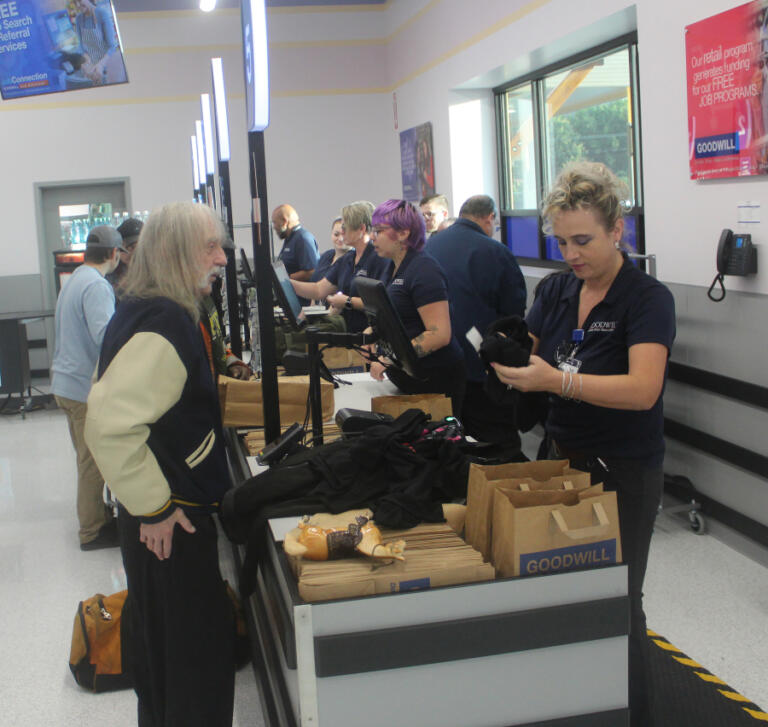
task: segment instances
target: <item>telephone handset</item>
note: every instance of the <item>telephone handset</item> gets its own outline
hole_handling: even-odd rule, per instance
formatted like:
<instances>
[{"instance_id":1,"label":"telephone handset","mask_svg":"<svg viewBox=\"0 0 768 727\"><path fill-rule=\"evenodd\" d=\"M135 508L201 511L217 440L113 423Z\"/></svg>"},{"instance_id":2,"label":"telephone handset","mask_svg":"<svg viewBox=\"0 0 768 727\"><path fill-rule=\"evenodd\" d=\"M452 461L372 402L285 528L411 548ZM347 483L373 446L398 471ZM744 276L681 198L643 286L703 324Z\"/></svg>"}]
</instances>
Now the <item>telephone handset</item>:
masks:
<instances>
[{"instance_id":1,"label":"telephone handset","mask_svg":"<svg viewBox=\"0 0 768 727\"><path fill-rule=\"evenodd\" d=\"M722 301L726 294L723 280L725 275L744 276L757 273L757 252L752 243L750 234L736 233L729 229L724 229L721 234L717 251L716 263L718 272L707 293L709 298L716 302ZM718 298L713 295L713 288L719 283L722 293Z\"/></svg>"}]
</instances>

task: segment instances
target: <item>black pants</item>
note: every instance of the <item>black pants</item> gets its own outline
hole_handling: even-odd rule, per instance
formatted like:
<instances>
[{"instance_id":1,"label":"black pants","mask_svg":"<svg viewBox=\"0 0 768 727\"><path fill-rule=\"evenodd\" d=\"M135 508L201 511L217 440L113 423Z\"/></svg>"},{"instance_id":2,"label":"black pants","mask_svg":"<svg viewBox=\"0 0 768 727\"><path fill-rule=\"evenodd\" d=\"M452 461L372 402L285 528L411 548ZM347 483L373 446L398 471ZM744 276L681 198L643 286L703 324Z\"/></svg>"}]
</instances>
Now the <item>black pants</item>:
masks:
<instances>
[{"instance_id":1,"label":"black pants","mask_svg":"<svg viewBox=\"0 0 768 727\"><path fill-rule=\"evenodd\" d=\"M173 536L171 557L162 562L139 541L139 521L121 507L118 516L120 544L128 587L128 596L123 614L124 653L138 699L138 727L231 727L233 714L235 659L235 626L233 610L219 571L216 526L211 515L189 516L197 532L190 534L177 525Z\"/></svg>"},{"instance_id":2,"label":"black pants","mask_svg":"<svg viewBox=\"0 0 768 727\"><path fill-rule=\"evenodd\" d=\"M561 451L554 442L550 448L550 456L558 457L563 456L570 459L572 467L591 473L593 483L603 482L605 491L615 491L617 495L623 561L628 567L628 587L630 602L629 673L629 702L632 727L653 727L653 713L648 666L648 643L646 618L642 603L642 592L654 522L658 511L663 488L663 469L661 465L649 467L636 460L601 458L607 467L602 466L596 457L585 456Z\"/></svg>"},{"instance_id":3,"label":"black pants","mask_svg":"<svg viewBox=\"0 0 768 727\"><path fill-rule=\"evenodd\" d=\"M466 378L466 369L463 359L459 359L453 364L428 370L424 379L415 379L399 369L392 367L387 368L387 377L405 394L411 394L432 393L443 394L451 398L453 412L458 418L462 409L465 394Z\"/></svg>"}]
</instances>

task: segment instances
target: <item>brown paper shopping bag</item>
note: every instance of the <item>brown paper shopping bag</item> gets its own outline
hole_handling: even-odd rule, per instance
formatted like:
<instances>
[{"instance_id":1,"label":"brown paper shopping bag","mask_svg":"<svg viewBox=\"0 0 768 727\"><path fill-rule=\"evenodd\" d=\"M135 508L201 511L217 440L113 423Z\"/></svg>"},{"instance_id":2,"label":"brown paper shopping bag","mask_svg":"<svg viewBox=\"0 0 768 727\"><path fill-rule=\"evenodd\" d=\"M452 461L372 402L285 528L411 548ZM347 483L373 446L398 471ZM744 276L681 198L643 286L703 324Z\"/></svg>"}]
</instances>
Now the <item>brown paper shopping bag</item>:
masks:
<instances>
[{"instance_id":1,"label":"brown paper shopping bag","mask_svg":"<svg viewBox=\"0 0 768 727\"><path fill-rule=\"evenodd\" d=\"M568 571L618 563L622 561L618 514L615 492L602 492L602 484L584 490L558 493L548 492L521 492L500 488L494 492L492 562L499 577L506 577Z\"/></svg>"},{"instance_id":2,"label":"brown paper shopping bag","mask_svg":"<svg viewBox=\"0 0 768 727\"><path fill-rule=\"evenodd\" d=\"M419 409L430 415L434 422L453 415L451 399L442 394L431 394L397 395L371 397L371 411L390 415L395 418L409 409Z\"/></svg>"},{"instance_id":3,"label":"brown paper shopping bag","mask_svg":"<svg viewBox=\"0 0 768 727\"><path fill-rule=\"evenodd\" d=\"M218 381L219 397L224 427L264 426L261 381L244 381L220 375ZM278 377L278 392L280 408L280 425L288 425L304 419L308 404L309 376ZM333 384L321 380L321 393L323 421L331 419L334 412L334 397Z\"/></svg>"},{"instance_id":4,"label":"brown paper shopping bag","mask_svg":"<svg viewBox=\"0 0 768 727\"><path fill-rule=\"evenodd\" d=\"M541 460L529 462L488 465L471 464L468 481L467 508L465 527L465 539L490 562L491 556L493 494L498 487L503 487L515 489L524 486L531 490L583 489L590 486L590 474L571 468L568 460Z\"/></svg>"}]
</instances>

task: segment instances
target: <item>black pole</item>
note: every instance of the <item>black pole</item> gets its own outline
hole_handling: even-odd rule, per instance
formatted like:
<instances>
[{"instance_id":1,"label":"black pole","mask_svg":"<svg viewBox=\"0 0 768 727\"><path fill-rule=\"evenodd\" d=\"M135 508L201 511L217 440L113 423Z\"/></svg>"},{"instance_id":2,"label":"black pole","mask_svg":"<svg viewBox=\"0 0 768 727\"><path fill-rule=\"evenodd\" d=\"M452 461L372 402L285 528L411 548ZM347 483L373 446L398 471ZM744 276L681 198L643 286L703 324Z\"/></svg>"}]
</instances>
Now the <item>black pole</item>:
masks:
<instances>
[{"instance_id":1,"label":"black pole","mask_svg":"<svg viewBox=\"0 0 768 727\"><path fill-rule=\"evenodd\" d=\"M276 352L274 328L273 298L271 270L269 213L266 192L266 170L263 132L249 132L248 137L250 168L250 185L252 201L252 225L253 255L258 307L258 318L262 374L261 378L264 422L265 442L269 443L280 436L280 423Z\"/></svg>"},{"instance_id":2,"label":"black pole","mask_svg":"<svg viewBox=\"0 0 768 727\"><path fill-rule=\"evenodd\" d=\"M227 298L227 305L229 324L230 346L233 353L237 358L242 358L242 348L240 302L236 272L236 262L235 249L226 249L227 263L225 271ZM230 187L229 161L219 161L219 196L221 207L221 216L230 238L234 242L234 235Z\"/></svg>"}]
</instances>

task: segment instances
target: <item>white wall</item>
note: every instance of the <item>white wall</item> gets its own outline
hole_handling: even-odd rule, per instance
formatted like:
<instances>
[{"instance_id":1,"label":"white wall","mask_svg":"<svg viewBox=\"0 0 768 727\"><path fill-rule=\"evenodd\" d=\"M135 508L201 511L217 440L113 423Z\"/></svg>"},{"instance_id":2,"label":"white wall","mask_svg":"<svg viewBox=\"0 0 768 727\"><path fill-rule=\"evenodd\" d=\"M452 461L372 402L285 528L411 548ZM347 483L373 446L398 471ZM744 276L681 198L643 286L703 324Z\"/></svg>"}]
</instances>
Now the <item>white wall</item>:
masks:
<instances>
[{"instance_id":1,"label":"white wall","mask_svg":"<svg viewBox=\"0 0 768 727\"><path fill-rule=\"evenodd\" d=\"M477 82L484 77L499 83L526 69L586 47L590 38L604 39L606 20L633 6L623 0L592 0L583 4L562 0L483 0L481 4L457 0L393 0L385 6L301 9L269 12L272 121L266 135L269 207L290 201L325 248L329 224L342 204L363 197L375 202L400 194L398 131L428 121L433 123L436 183L450 197L467 194L468 184L453 168L449 108L472 97L482 102L481 133L453 141L466 158L478 159L472 171L485 191L497 197L491 83ZM131 82L125 86L0 103L5 172L0 178L4 233L0 242L0 276L39 272L32 184L38 182L130 176L134 210L190 196L189 140L198 111L198 93L210 90L209 58L223 56L230 98L233 156L231 165L235 224L248 225L250 212L238 12L225 10L213 13L123 13L119 17ZM714 274L714 251L721 227L736 225L736 202L763 197L764 180L743 179L696 183L688 178L683 26L731 7L725 0L680 1L636 0L639 41L647 250L658 255L660 278L671 282L707 285ZM768 276L761 274L748 281L728 280L730 288L768 293ZM238 244L249 246L249 228L236 234ZM396 98L399 129L394 128L393 94ZM452 199L454 210L464 200Z\"/></svg>"}]
</instances>

